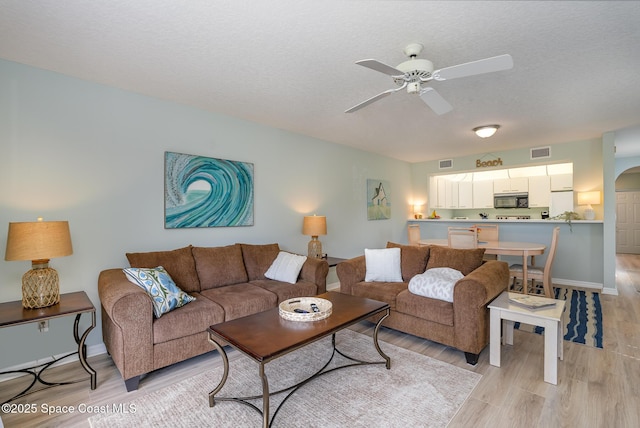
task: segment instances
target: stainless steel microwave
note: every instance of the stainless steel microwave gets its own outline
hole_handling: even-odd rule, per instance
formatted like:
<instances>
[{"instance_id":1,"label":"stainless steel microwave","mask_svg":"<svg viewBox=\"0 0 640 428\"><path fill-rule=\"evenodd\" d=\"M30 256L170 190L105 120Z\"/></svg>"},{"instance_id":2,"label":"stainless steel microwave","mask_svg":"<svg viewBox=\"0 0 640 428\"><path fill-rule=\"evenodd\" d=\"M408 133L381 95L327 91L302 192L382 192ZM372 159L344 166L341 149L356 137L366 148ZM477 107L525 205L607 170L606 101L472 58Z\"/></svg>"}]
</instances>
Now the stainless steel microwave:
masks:
<instances>
[{"instance_id":1,"label":"stainless steel microwave","mask_svg":"<svg viewBox=\"0 0 640 428\"><path fill-rule=\"evenodd\" d=\"M494 208L528 208L528 194L502 194L500 195L494 195Z\"/></svg>"}]
</instances>

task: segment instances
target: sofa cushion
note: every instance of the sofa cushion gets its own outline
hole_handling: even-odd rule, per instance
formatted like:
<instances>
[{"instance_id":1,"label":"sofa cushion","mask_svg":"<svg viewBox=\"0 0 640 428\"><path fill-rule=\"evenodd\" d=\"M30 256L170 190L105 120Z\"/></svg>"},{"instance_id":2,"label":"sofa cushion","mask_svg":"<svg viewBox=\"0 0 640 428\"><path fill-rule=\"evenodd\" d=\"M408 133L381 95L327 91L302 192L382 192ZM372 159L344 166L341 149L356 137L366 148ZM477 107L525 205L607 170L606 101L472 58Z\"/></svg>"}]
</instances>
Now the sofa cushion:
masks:
<instances>
[{"instance_id":1,"label":"sofa cushion","mask_svg":"<svg viewBox=\"0 0 640 428\"><path fill-rule=\"evenodd\" d=\"M152 301L154 316L159 319L162 315L193 301L195 298L187 294L177 287L173 280L162 266L154 268L125 268L123 271L129 281L139 286L148 294Z\"/></svg>"},{"instance_id":2,"label":"sofa cushion","mask_svg":"<svg viewBox=\"0 0 640 428\"><path fill-rule=\"evenodd\" d=\"M434 322L448 326L454 326L454 314L453 303L416 295L406 290L399 293L396 298L396 311L414 316L418 318Z\"/></svg>"},{"instance_id":3,"label":"sofa cushion","mask_svg":"<svg viewBox=\"0 0 640 428\"><path fill-rule=\"evenodd\" d=\"M430 246L417 246L403 245L391 242L387 242L387 248L401 248L401 266L403 281L408 282L412 277L425 271L430 251Z\"/></svg>"},{"instance_id":4,"label":"sofa cushion","mask_svg":"<svg viewBox=\"0 0 640 428\"><path fill-rule=\"evenodd\" d=\"M195 266L195 262L192 253L191 246L182 248L169 251L150 252L140 253L126 253L126 256L131 266L135 268L151 268L159 266L163 266L168 273L179 288L187 292L200 291L200 285Z\"/></svg>"},{"instance_id":5,"label":"sofa cushion","mask_svg":"<svg viewBox=\"0 0 640 428\"><path fill-rule=\"evenodd\" d=\"M220 247L193 247L192 251L195 262L196 270L199 278L201 290L203 290L225 285L247 282L248 278L244 263L241 246L238 244Z\"/></svg>"},{"instance_id":6,"label":"sofa cushion","mask_svg":"<svg viewBox=\"0 0 640 428\"><path fill-rule=\"evenodd\" d=\"M399 248L390 248L386 249L364 249L366 266L365 277L365 282L402 282L401 261L401 252Z\"/></svg>"},{"instance_id":7,"label":"sofa cushion","mask_svg":"<svg viewBox=\"0 0 640 428\"><path fill-rule=\"evenodd\" d=\"M178 310L173 311L154 321L153 326L153 344L162 343L206 331L209 326L220 323L224 321L224 311L221 306L197 293L194 293L196 300Z\"/></svg>"},{"instance_id":8,"label":"sofa cushion","mask_svg":"<svg viewBox=\"0 0 640 428\"><path fill-rule=\"evenodd\" d=\"M457 249L440 246L431 246L429 257L427 264L427 269L443 267L449 267L459 271L465 276L482 265L485 249Z\"/></svg>"},{"instance_id":9,"label":"sofa cushion","mask_svg":"<svg viewBox=\"0 0 640 428\"><path fill-rule=\"evenodd\" d=\"M202 295L220 305L224 309L225 315L224 321L227 321L253 314L276 307L277 303L277 295L258 286L246 283L237 284L213 288L201 292Z\"/></svg>"},{"instance_id":10,"label":"sofa cushion","mask_svg":"<svg viewBox=\"0 0 640 428\"><path fill-rule=\"evenodd\" d=\"M285 300L296 297L305 297L316 296L318 293L318 288L316 284L310 281L300 280L294 284L268 279L260 280L252 281L251 284L258 286L277 295L277 304Z\"/></svg>"},{"instance_id":11,"label":"sofa cushion","mask_svg":"<svg viewBox=\"0 0 640 428\"><path fill-rule=\"evenodd\" d=\"M298 255L283 251L280 251L278 255L265 274L265 277L274 280L286 282L292 284L296 283L301 270L307 258L306 256Z\"/></svg>"},{"instance_id":12,"label":"sofa cushion","mask_svg":"<svg viewBox=\"0 0 640 428\"><path fill-rule=\"evenodd\" d=\"M401 282L357 282L352 287L352 295L385 302L390 305L391 310L396 310L396 298L399 293L407 289L407 283Z\"/></svg>"},{"instance_id":13,"label":"sofa cushion","mask_svg":"<svg viewBox=\"0 0 640 428\"><path fill-rule=\"evenodd\" d=\"M410 280L408 289L411 293L422 296L442 300L449 302L453 302L454 289L456 282L464 277L461 272L454 269L453 268L432 268L421 274L416 275Z\"/></svg>"},{"instance_id":14,"label":"sofa cushion","mask_svg":"<svg viewBox=\"0 0 640 428\"><path fill-rule=\"evenodd\" d=\"M267 279L264 275L265 273L276 258L280 250L278 244L274 243L275 244L264 244L260 245L246 244L239 244L241 245L244 262L249 281L261 279Z\"/></svg>"}]
</instances>

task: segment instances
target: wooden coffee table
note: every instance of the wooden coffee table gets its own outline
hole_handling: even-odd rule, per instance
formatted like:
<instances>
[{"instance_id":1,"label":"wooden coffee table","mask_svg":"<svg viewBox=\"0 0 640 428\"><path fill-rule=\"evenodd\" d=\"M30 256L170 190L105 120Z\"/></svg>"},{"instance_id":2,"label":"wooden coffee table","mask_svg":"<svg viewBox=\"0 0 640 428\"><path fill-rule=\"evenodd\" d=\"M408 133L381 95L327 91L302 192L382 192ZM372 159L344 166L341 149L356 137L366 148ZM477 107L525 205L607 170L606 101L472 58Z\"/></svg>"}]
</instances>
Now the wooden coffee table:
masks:
<instances>
[{"instance_id":1,"label":"wooden coffee table","mask_svg":"<svg viewBox=\"0 0 640 428\"><path fill-rule=\"evenodd\" d=\"M347 364L341 368L357 365L374 364L385 364L387 369L390 369L391 360L379 347L377 335L382 322L390 313L389 305L383 302L335 292L328 292L317 296L332 302L332 314L324 319L310 322L290 321L282 318L277 307L260 313L210 326L208 330L209 340L216 348L222 357L224 366L223 376L218 386L209 393L209 407L215 406L215 396L225 384L229 370L228 358L224 349L218 341L221 340L229 344L258 363L263 392L261 396L236 398L218 397L218 401L236 401L247 405L263 415L263 428L269 427L269 396L294 389L327 372L323 369L298 384L270 394L268 382L265 372L265 364L275 359L332 334L332 344L334 351L329 361L338 353L352 360L356 364ZM349 326L382 312L386 312L375 326L373 337L373 345L384 361L361 361L343 354L336 349L335 333ZM260 399L264 400L262 411L246 400ZM305 324L305 329L299 328L301 322Z\"/></svg>"}]
</instances>

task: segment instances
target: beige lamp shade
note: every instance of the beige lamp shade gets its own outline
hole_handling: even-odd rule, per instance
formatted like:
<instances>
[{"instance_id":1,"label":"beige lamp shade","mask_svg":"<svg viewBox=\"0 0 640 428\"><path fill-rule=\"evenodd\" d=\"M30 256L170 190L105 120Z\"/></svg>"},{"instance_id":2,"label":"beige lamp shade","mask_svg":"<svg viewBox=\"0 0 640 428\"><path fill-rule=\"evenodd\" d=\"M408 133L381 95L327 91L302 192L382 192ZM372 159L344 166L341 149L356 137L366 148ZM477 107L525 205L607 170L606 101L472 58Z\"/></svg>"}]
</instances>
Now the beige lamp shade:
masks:
<instances>
[{"instance_id":1,"label":"beige lamp shade","mask_svg":"<svg viewBox=\"0 0 640 428\"><path fill-rule=\"evenodd\" d=\"M308 244L308 257L313 258L323 258L322 245L318 238L319 235L326 235L327 233L326 216L315 216L305 216L303 222L303 227L302 234L312 236L311 240Z\"/></svg>"},{"instance_id":2,"label":"beige lamp shade","mask_svg":"<svg viewBox=\"0 0 640 428\"><path fill-rule=\"evenodd\" d=\"M312 236L326 235L327 231L326 216L315 216L305 216L303 223L303 229L302 233L305 235Z\"/></svg>"},{"instance_id":3,"label":"beige lamp shade","mask_svg":"<svg viewBox=\"0 0 640 428\"><path fill-rule=\"evenodd\" d=\"M71 255L73 253L71 240L69 226L67 221L40 221L36 222L25 222L9 223L5 260L10 261L33 260L43 260Z\"/></svg>"},{"instance_id":4,"label":"beige lamp shade","mask_svg":"<svg viewBox=\"0 0 640 428\"><path fill-rule=\"evenodd\" d=\"M55 221L49 222L39 221L37 222L29 222L9 223L5 261L15 261L32 260L32 269L23 274L22 283L22 301L23 307L28 309L45 307L53 305L60 301L58 272L48 266L49 259L73 254L68 221Z\"/></svg>"},{"instance_id":5,"label":"beige lamp shade","mask_svg":"<svg viewBox=\"0 0 640 428\"><path fill-rule=\"evenodd\" d=\"M584 216L586 220L595 220L595 212L592 207L592 204L599 205L601 196L600 191L592 191L588 192L578 192L578 205L586 205L584 212Z\"/></svg>"},{"instance_id":6,"label":"beige lamp shade","mask_svg":"<svg viewBox=\"0 0 640 428\"><path fill-rule=\"evenodd\" d=\"M589 192L578 192L578 205L600 205L600 191L591 191Z\"/></svg>"}]
</instances>

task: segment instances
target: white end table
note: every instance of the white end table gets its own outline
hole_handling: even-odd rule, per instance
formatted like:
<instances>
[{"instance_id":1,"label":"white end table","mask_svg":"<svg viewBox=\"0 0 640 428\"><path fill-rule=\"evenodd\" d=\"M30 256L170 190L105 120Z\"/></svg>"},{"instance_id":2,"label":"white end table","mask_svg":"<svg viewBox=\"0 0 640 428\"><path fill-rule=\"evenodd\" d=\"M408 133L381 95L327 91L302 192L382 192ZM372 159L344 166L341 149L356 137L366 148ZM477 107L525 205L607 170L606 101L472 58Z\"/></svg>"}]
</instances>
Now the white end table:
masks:
<instances>
[{"instance_id":1,"label":"white end table","mask_svg":"<svg viewBox=\"0 0 640 428\"><path fill-rule=\"evenodd\" d=\"M563 333L565 300L543 299L555 302L554 306L537 309L531 309L509 302L509 295L522 296L518 293L510 293L505 291L489 304L490 312L490 364L500 368L501 350L501 327L504 322L504 334L502 338L503 344L513 345L513 336L514 322L519 322L531 325L545 327L544 338L544 381L552 384L557 385L557 359L563 359Z\"/></svg>"}]
</instances>

